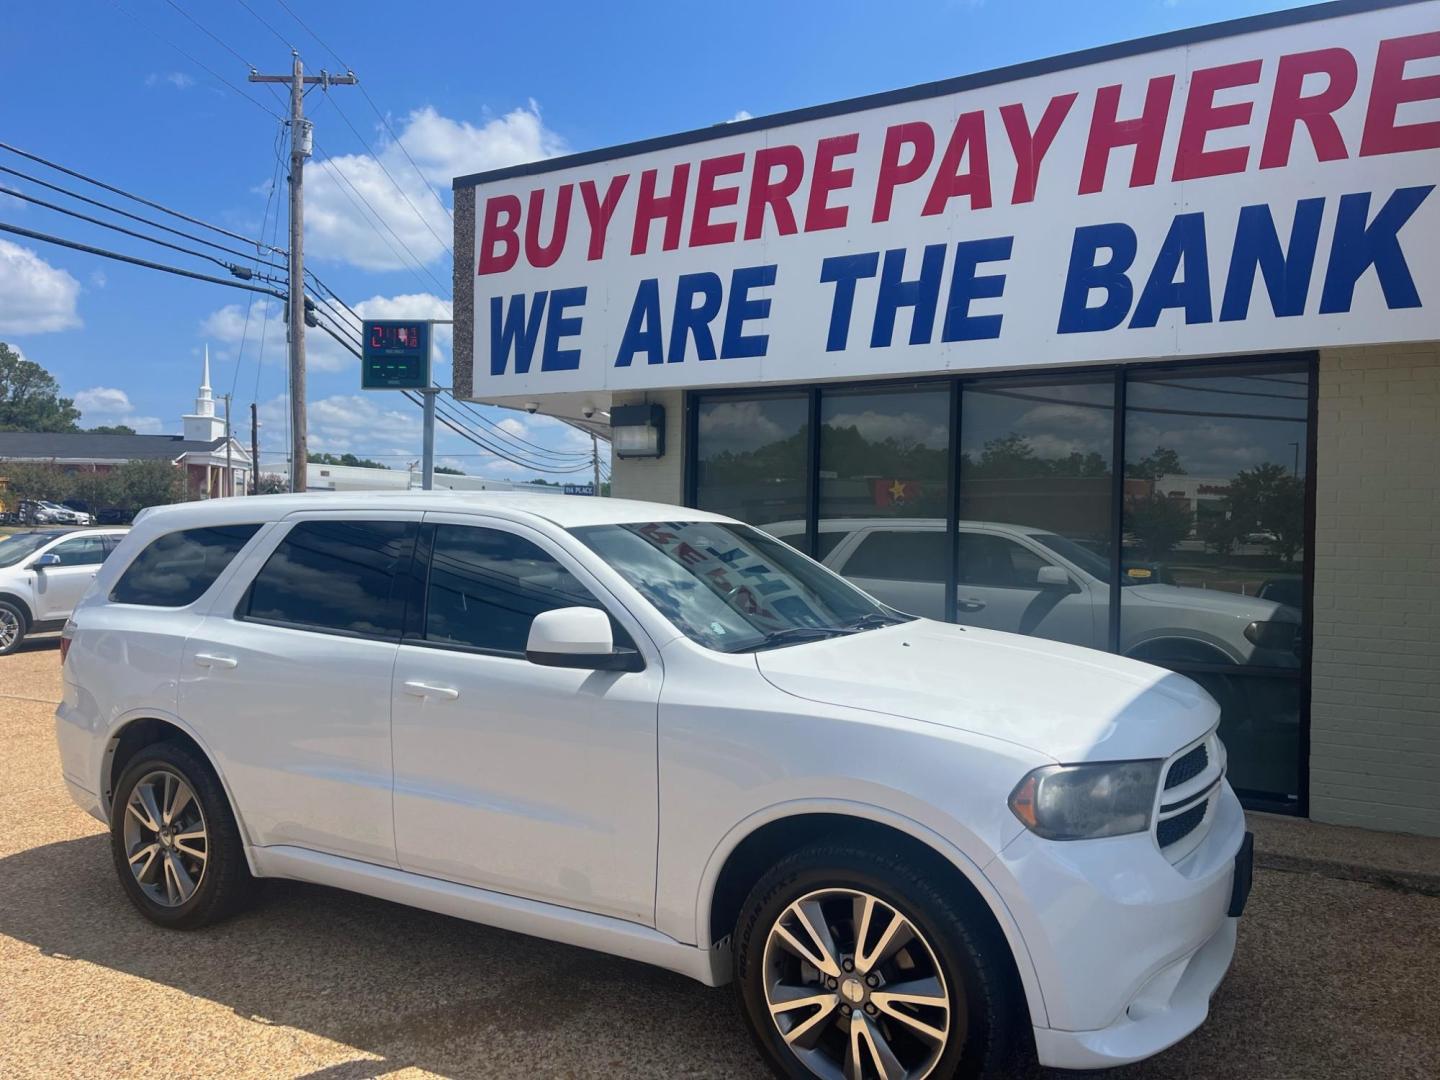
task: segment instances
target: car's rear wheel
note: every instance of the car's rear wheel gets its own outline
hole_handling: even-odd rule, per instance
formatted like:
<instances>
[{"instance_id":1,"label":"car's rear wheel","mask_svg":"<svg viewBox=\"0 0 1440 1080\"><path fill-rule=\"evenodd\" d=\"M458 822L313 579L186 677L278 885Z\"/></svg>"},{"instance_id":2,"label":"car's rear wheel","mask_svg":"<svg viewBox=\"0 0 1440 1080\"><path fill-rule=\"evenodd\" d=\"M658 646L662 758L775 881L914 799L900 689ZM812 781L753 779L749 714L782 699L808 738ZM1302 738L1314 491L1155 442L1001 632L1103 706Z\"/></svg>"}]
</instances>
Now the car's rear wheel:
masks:
<instances>
[{"instance_id":1,"label":"car's rear wheel","mask_svg":"<svg viewBox=\"0 0 1440 1080\"><path fill-rule=\"evenodd\" d=\"M28 629L28 625L24 612L14 605L5 601L0 601L0 655L7 655L15 651L23 640Z\"/></svg>"},{"instance_id":2,"label":"car's rear wheel","mask_svg":"<svg viewBox=\"0 0 1440 1080\"><path fill-rule=\"evenodd\" d=\"M111 814L111 848L116 870L125 891L139 911L158 925L191 930L218 921L235 911L248 897L253 886L236 823L220 783L211 767L184 746L167 742L143 748L127 766L116 788Z\"/></svg>"},{"instance_id":3,"label":"car's rear wheel","mask_svg":"<svg viewBox=\"0 0 1440 1080\"><path fill-rule=\"evenodd\" d=\"M1016 1075L1022 1020L1004 942L987 922L905 860L837 842L809 848L784 859L755 886L741 913L733 945L738 999L763 1055L779 1077L834 1080L915 1080Z\"/></svg>"}]
</instances>

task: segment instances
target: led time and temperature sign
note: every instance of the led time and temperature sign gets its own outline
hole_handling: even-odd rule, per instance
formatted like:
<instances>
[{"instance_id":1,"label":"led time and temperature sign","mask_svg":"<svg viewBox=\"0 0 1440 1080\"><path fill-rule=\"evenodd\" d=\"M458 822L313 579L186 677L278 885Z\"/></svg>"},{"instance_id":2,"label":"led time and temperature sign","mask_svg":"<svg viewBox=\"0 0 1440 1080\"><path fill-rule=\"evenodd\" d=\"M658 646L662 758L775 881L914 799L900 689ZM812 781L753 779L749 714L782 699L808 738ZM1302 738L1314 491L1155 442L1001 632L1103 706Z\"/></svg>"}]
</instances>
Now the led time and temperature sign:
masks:
<instances>
[{"instance_id":1,"label":"led time and temperature sign","mask_svg":"<svg viewBox=\"0 0 1440 1080\"><path fill-rule=\"evenodd\" d=\"M430 322L413 320L365 320L363 326L362 389L402 389L418 390L428 388L431 381L430 353L431 327Z\"/></svg>"}]
</instances>

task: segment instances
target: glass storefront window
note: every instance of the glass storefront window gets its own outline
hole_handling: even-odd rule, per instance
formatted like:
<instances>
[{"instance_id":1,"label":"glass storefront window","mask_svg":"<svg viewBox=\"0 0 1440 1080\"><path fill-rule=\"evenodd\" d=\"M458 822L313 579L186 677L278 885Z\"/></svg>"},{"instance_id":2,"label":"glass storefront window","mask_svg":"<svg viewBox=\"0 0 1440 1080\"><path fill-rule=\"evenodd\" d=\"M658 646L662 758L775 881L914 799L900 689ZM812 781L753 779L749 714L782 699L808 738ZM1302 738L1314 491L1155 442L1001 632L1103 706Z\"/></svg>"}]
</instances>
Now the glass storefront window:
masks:
<instances>
[{"instance_id":1,"label":"glass storefront window","mask_svg":"<svg viewBox=\"0 0 1440 1080\"><path fill-rule=\"evenodd\" d=\"M1065 375L969 377L893 385L826 386L781 394L697 396L698 443L692 455L697 505L754 523L804 550L812 533L817 557L873 595L904 612L1120 652L1187 674L1216 697L1234 787L1271 809L1300 804L1306 679L1307 484L1312 362L1282 359L1095 370ZM1124 386L1124 463L1114 461L1117 392ZM807 420L813 407L820 419L813 459ZM958 387L958 431L950 430Z\"/></svg>"},{"instance_id":2,"label":"glass storefront window","mask_svg":"<svg viewBox=\"0 0 1440 1080\"><path fill-rule=\"evenodd\" d=\"M956 620L965 623L1104 649L1108 642L1109 566L1115 383L1112 375L1050 381L1025 380L967 383L961 398L960 487Z\"/></svg>"},{"instance_id":3,"label":"glass storefront window","mask_svg":"<svg viewBox=\"0 0 1440 1080\"><path fill-rule=\"evenodd\" d=\"M1120 652L1170 664L1238 664L1294 670L1300 661L1305 521L1305 466L1308 414L1307 370L1208 367L1132 375L1127 382L1124 495L1124 545L1127 585L1121 608Z\"/></svg>"},{"instance_id":4,"label":"glass storefront window","mask_svg":"<svg viewBox=\"0 0 1440 1080\"><path fill-rule=\"evenodd\" d=\"M779 522L797 526L784 535L775 534L803 550L805 546L806 486L809 428L809 399L804 393L780 396L719 397L699 403L696 416L698 443L694 451L696 506L720 513L760 527Z\"/></svg>"},{"instance_id":5,"label":"glass storefront window","mask_svg":"<svg viewBox=\"0 0 1440 1080\"><path fill-rule=\"evenodd\" d=\"M892 603L899 600L882 582L906 580L912 583L939 572L929 589L941 591L929 601L906 609L943 618L944 532L950 499L948 483L951 397L948 385L934 383L904 386L820 391L819 519L817 533L817 556L832 566L848 563L847 576L866 579L865 587ZM890 531L885 521L903 525L903 532ZM920 549L934 553L930 559L912 553Z\"/></svg>"}]
</instances>

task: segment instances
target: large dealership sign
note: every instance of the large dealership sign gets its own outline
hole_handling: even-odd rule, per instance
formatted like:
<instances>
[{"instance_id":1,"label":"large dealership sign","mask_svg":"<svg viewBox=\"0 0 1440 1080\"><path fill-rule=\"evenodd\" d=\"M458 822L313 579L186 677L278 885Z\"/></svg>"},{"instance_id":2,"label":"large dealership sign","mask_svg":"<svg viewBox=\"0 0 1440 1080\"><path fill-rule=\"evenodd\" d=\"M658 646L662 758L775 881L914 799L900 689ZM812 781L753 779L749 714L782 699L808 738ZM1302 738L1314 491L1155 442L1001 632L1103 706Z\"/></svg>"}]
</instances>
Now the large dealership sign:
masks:
<instances>
[{"instance_id":1,"label":"large dealership sign","mask_svg":"<svg viewBox=\"0 0 1440 1080\"><path fill-rule=\"evenodd\" d=\"M563 392L798 381L1440 338L1440 1L1398 5L1332 5L1171 38L965 80L457 181L457 189L474 186L473 234L457 238L473 272L472 396L492 398Z\"/></svg>"}]
</instances>

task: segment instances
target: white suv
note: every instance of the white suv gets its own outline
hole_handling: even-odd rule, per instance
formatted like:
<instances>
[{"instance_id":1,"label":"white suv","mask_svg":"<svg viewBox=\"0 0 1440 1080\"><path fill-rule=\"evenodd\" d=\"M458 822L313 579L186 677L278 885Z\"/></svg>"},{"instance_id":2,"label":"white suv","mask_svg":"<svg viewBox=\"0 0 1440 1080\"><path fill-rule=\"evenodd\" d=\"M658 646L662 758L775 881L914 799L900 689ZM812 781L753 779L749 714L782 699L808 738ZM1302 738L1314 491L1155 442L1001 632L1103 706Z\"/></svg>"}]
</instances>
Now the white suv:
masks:
<instances>
[{"instance_id":1,"label":"white suv","mask_svg":"<svg viewBox=\"0 0 1440 1080\"><path fill-rule=\"evenodd\" d=\"M43 529L15 533L0 539L0 656L13 652L29 634L59 631L94 579L99 568L127 530L103 530Z\"/></svg>"},{"instance_id":2,"label":"white suv","mask_svg":"<svg viewBox=\"0 0 1440 1080\"><path fill-rule=\"evenodd\" d=\"M1032 1050L1045 1065L1092 1069L1150 1056L1199 1026L1232 957L1252 858L1241 809L1227 782L1215 703L1187 679L1155 667L1070 646L903 616L765 533L711 513L635 502L506 494L374 493L218 500L153 510L137 523L67 627L57 731L64 778L77 803L109 825L117 876L137 908L160 925L197 928L235 909L255 876L323 883L660 965L714 986L730 981L766 1061L787 1078L996 1076Z\"/></svg>"}]
</instances>

